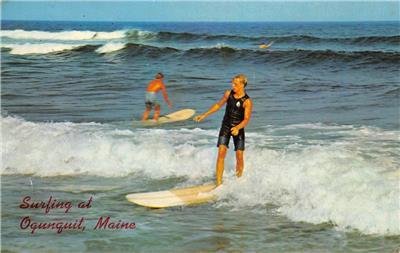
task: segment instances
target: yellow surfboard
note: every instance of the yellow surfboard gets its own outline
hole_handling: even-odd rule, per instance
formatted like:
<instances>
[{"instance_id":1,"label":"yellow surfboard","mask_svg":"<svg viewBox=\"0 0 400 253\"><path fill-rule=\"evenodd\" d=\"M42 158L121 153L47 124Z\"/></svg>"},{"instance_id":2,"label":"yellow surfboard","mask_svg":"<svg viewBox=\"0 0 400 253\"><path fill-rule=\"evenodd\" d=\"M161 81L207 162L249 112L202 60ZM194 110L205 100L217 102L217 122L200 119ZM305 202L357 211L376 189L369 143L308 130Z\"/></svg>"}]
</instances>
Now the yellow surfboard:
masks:
<instances>
[{"instance_id":1,"label":"yellow surfboard","mask_svg":"<svg viewBox=\"0 0 400 253\"><path fill-rule=\"evenodd\" d=\"M266 49L270 47L270 45L271 47L274 42L273 41L268 44L263 44L259 45L259 48L262 49Z\"/></svg>"},{"instance_id":2,"label":"yellow surfboard","mask_svg":"<svg viewBox=\"0 0 400 253\"><path fill-rule=\"evenodd\" d=\"M155 121L151 119L146 120L141 122L145 125L154 125L168 123L186 120L190 118L195 114L195 110L191 109L184 109L172 113L170 114L159 117L157 121Z\"/></svg>"},{"instance_id":3,"label":"yellow surfboard","mask_svg":"<svg viewBox=\"0 0 400 253\"><path fill-rule=\"evenodd\" d=\"M168 207L189 205L198 204L209 202L216 199L216 195L211 191L216 188L215 184L207 184L205 185L175 189L170 190L153 192L141 193L135 193L126 195L127 200L138 205L151 208L164 208Z\"/></svg>"}]
</instances>

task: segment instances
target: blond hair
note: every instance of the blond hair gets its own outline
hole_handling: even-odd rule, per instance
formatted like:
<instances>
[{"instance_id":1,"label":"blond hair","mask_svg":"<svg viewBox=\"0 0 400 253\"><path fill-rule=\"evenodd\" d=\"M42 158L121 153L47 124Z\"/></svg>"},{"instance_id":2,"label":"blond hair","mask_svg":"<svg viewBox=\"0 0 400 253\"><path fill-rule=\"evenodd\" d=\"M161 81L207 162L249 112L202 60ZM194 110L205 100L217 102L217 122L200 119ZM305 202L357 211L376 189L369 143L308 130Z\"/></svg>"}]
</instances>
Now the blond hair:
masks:
<instances>
[{"instance_id":1,"label":"blond hair","mask_svg":"<svg viewBox=\"0 0 400 253\"><path fill-rule=\"evenodd\" d=\"M243 74L239 74L235 76L234 79L238 79L240 82L244 84L244 87L248 86L247 85L247 77Z\"/></svg>"}]
</instances>

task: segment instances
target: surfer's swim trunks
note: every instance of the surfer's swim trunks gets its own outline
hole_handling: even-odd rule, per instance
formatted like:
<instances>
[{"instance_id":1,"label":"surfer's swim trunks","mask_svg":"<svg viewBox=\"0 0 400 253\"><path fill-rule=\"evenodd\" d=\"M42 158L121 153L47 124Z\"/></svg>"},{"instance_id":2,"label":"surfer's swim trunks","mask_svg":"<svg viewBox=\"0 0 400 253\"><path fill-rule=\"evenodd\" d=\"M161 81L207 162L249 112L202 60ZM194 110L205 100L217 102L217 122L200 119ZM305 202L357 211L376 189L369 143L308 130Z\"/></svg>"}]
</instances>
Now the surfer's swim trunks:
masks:
<instances>
[{"instance_id":1,"label":"surfer's swim trunks","mask_svg":"<svg viewBox=\"0 0 400 253\"><path fill-rule=\"evenodd\" d=\"M231 128L239 124L243 121L244 117L244 110L243 103L250 97L246 94L241 98L237 99L233 97L233 92L232 90L227 101L226 109L225 113L220 130L219 135L217 146L222 145L229 147L230 136L234 137L233 138L235 149L235 151L240 150L245 150L245 133L244 129L240 129L238 135L232 136L231 132Z\"/></svg>"},{"instance_id":2,"label":"surfer's swim trunks","mask_svg":"<svg viewBox=\"0 0 400 253\"><path fill-rule=\"evenodd\" d=\"M159 106L159 104L157 100L156 92L146 92L145 97L145 104L147 109L153 109L151 108L155 107Z\"/></svg>"},{"instance_id":3,"label":"surfer's swim trunks","mask_svg":"<svg viewBox=\"0 0 400 253\"><path fill-rule=\"evenodd\" d=\"M222 124L220 131L218 139L217 147L219 147L219 145L224 145L229 148L230 137L232 136L233 138L234 143L235 151L240 150L245 150L245 138L244 129L240 129L238 135L234 136L233 137L230 131L230 128L223 125Z\"/></svg>"}]
</instances>

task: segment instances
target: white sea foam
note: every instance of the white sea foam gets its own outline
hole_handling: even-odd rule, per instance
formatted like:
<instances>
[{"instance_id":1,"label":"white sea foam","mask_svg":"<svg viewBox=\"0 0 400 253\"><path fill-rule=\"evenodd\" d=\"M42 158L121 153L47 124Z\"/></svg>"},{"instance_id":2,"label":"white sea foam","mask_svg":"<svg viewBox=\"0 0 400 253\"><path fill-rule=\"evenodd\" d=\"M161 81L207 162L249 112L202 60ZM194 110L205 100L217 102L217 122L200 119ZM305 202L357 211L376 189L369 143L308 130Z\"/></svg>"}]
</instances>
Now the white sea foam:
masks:
<instances>
[{"instance_id":1,"label":"white sea foam","mask_svg":"<svg viewBox=\"0 0 400 253\"><path fill-rule=\"evenodd\" d=\"M370 234L383 234L396 235L400 234L400 160L398 155L399 139L399 131L390 131L372 127L332 126L321 124L305 124L285 127L283 129L324 131L329 137L334 133L343 136L338 140L323 143L319 145L303 145L299 144L294 148L290 145L284 150L280 152L258 147L250 147L246 153L246 172L243 178L236 180L231 177L220 192L220 198L227 200L218 204L239 208L265 204L265 200L278 206L278 211L293 220L317 223L331 222L343 230L356 228L363 233Z\"/></svg>"},{"instance_id":2,"label":"white sea foam","mask_svg":"<svg viewBox=\"0 0 400 253\"><path fill-rule=\"evenodd\" d=\"M5 30L1 32L1 36L19 40L57 40L70 41L93 40L103 40L120 39L125 37L126 31L121 30L121 31L106 32L86 31L64 31L58 32L36 31L14 30Z\"/></svg>"},{"instance_id":3,"label":"white sea foam","mask_svg":"<svg viewBox=\"0 0 400 253\"><path fill-rule=\"evenodd\" d=\"M203 46L191 48L192 49L202 48L203 49L218 49L227 48L236 49L236 48L232 46L222 42L220 43L218 43L214 45Z\"/></svg>"},{"instance_id":4,"label":"white sea foam","mask_svg":"<svg viewBox=\"0 0 400 253\"><path fill-rule=\"evenodd\" d=\"M250 208L260 211L265 210L265 204L273 204L277 206L277 211L294 221L317 223L332 222L340 230L356 229L366 234L400 235L399 166L398 147L398 132L366 127L344 127L336 129L349 138L327 141L321 145L299 145L295 148L271 149L263 145L279 137L261 133L251 133L247 134L248 146L246 153L245 170L243 177L237 180L234 176L234 161L233 152L229 152L226 163L225 180L224 186L219 193L220 199L215 206L228 206L234 209ZM82 174L109 177L125 176L131 173L139 173L154 179L169 177L183 176L192 181L213 176L216 156L215 139L218 130L207 131L200 129L165 130L161 129L142 129L126 130L116 129L109 125L90 123L35 123L14 117L8 116L1 119L3 160L1 170L2 175L19 174L33 174L37 176L78 175ZM373 155L378 149L382 151L378 157ZM320 125L316 131L320 131L325 126ZM293 140L297 141L300 137L294 135Z\"/></svg>"},{"instance_id":5,"label":"white sea foam","mask_svg":"<svg viewBox=\"0 0 400 253\"><path fill-rule=\"evenodd\" d=\"M41 31L28 31L19 29L17 30L5 30L1 31L0 36L5 37L16 40L41 40L76 41L85 41L89 40L93 41L100 40L102 41L107 40L117 40L126 38L145 39L154 37L154 33L151 32L133 29L134 30L120 30L105 32L107 31L59 31L55 32Z\"/></svg>"},{"instance_id":6,"label":"white sea foam","mask_svg":"<svg viewBox=\"0 0 400 253\"><path fill-rule=\"evenodd\" d=\"M117 43L111 42L104 45L97 49L96 48L96 52L101 53L108 53L117 51L123 49L125 47L125 43Z\"/></svg>"},{"instance_id":7,"label":"white sea foam","mask_svg":"<svg viewBox=\"0 0 400 253\"><path fill-rule=\"evenodd\" d=\"M400 174L394 163L386 164L389 170L396 173L380 173L380 166L386 158L381 156L377 161L365 159L349 146L332 144L334 145L323 147L313 147L305 148L301 153L279 152L270 150L249 148L246 157L247 164L245 176L239 180L232 179L227 182L220 198L227 200L218 204L231 206L235 208L246 208L267 203L278 205L278 211L295 221L304 221L314 223L332 222L340 229L355 228L366 234L400 234L399 178Z\"/></svg>"},{"instance_id":8,"label":"white sea foam","mask_svg":"<svg viewBox=\"0 0 400 253\"><path fill-rule=\"evenodd\" d=\"M35 54L45 54L70 50L83 46L84 45L71 44L55 43L51 43L35 44L28 43L24 44L6 44L2 45L2 47L11 49L10 54L20 55Z\"/></svg>"},{"instance_id":9,"label":"white sea foam","mask_svg":"<svg viewBox=\"0 0 400 253\"><path fill-rule=\"evenodd\" d=\"M157 130L150 132L146 130L135 132L128 130L123 131L110 128L106 125L92 124L52 123L34 123L12 117L2 118L2 141L3 153L2 174L32 174L40 176L76 175L85 174L112 177L125 176L131 173L139 172L154 178L160 178L172 176L187 176L192 178L201 177L212 173L212 160L207 159L215 154L213 145L197 148L193 144L194 135L189 132L185 136L184 132L179 131L166 134L165 130ZM191 170L181 168L183 163Z\"/></svg>"}]
</instances>

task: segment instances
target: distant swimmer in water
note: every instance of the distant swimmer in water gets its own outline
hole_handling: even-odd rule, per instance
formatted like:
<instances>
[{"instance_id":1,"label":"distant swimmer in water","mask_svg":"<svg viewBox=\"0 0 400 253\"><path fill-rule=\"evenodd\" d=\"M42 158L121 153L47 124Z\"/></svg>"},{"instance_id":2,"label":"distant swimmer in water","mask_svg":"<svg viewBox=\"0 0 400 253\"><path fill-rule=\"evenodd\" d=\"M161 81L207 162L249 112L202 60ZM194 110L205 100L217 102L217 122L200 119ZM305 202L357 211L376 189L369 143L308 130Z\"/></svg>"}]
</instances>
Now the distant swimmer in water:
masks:
<instances>
[{"instance_id":1,"label":"distant swimmer in water","mask_svg":"<svg viewBox=\"0 0 400 253\"><path fill-rule=\"evenodd\" d=\"M157 94L160 90L162 92L164 99L170 108L172 107L172 104L169 99L163 79L164 75L161 73L157 73L154 80L150 81L146 90L145 101L145 110L143 114L142 119L143 121L147 120L152 109L154 107L155 112L153 118L156 122L158 120L160 113L160 109L161 109L160 105L157 100Z\"/></svg>"},{"instance_id":2,"label":"distant swimmer in water","mask_svg":"<svg viewBox=\"0 0 400 253\"><path fill-rule=\"evenodd\" d=\"M260 49L266 49L270 47L270 45L271 47L274 42L273 41L267 44L265 43L263 43L260 45L259 46Z\"/></svg>"}]
</instances>

